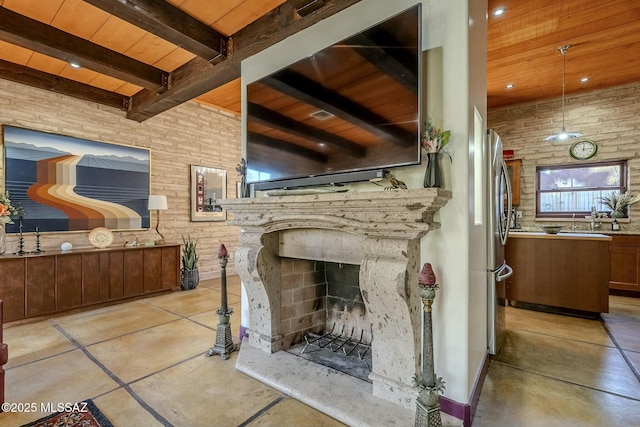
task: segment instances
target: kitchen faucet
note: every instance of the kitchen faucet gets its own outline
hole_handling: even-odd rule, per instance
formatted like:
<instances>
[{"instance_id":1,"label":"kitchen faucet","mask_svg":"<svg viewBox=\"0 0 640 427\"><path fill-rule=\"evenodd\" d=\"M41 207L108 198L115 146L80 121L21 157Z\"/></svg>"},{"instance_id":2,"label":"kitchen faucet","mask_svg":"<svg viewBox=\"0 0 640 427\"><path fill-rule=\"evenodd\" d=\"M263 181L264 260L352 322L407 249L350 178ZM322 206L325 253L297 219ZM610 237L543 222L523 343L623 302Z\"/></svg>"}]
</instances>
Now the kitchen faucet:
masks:
<instances>
[{"instance_id":1,"label":"kitchen faucet","mask_svg":"<svg viewBox=\"0 0 640 427\"><path fill-rule=\"evenodd\" d=\"M580 227L575 223L575 219L576 215L574 212L572 215L572 223L571 230L576 230Z\"/></svg>"},{"instance_id":2,"label":"kitchen faucet","mask_svg":"<svg viewBox=\"0 0 640 427\"><path fill-rule=\"evenodd\" d=\"M602 224L601 221L596 221L599 217L600 219L600 214L598 213L595 205L593 205L592 208L590 218L590 229L593 231L598 230L600 229Z\"/></svg>"}]
</instances>

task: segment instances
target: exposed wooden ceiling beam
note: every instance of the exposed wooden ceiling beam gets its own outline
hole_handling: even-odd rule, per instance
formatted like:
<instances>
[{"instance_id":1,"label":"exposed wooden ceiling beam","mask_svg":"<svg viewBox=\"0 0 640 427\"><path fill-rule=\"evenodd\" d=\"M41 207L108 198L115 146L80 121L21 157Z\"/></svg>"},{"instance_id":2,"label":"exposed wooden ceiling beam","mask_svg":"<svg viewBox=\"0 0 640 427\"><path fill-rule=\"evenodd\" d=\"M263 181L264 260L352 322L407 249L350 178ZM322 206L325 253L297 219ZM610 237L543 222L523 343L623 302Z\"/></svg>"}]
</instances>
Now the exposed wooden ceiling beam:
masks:
<instances>
[{"instance_id":1,"label":"exposed wooden ceiling beam","mask_svg":"<svg viewBox=\"0 0 640 427\"><path fill-rule=\"evenodd\" d=\"M263 78L260 82L293 98L328 112L342 119L366 130L379 138L401 146L415 144L415 135L397 126L388 124L388 120L378 115L359 104L343 96L334 91L330 90L298 73L290 70L284 70L269 77ZM376 126L372 124L377 122L382 126Z\"/></svg>"},{"instance_id":2,"label":"exposed wooden ceiling beam","mask_svg":"<svg viewBox=\"0 0 640 427\"><path fill-rule=\"evenodd\" d=\"M160 91L167 88L170 74L161 70L78 37L72 35L0 6L0 39L6 42L17 45L66 62L76 62L81 66L112 77L117 78L148 89L152 91Z\"/></svg>"},{"instance_id":3,"label":"exposed wooden ceiling beam","mask_svg":"<svg viewBox=\"0 0 640 427\"><path fill-rule=\"evenodd\" d=\"M71 80L60 77L52 74L46 73L22 66L6 61L0 60L0 75L3 79L62 94L126 111L129 98L125 96Z\"/></svg>"},{"instance_id":4,"label":"exposed wooden ceiling beam","mask_svg":"<svg viewBox=\"0 0 640 427\"><path fill-rule=\"evenodd\" d=\"M197 55L207 61L213 63L219 62L227 56L228 50L228 38L205 24L164 0L84 0L84 1L136 26L145 30L182 48Z\"/></svg>"},{"instance_id":5,"label":"exposed wooden ceiling beam","mask_svg":"<svg viewBox=\"0 0 640 427\"><path fill-rule=\"evenodd\" d=\"M310 13L324 6L326 0L288 0L293 5L300 16L305 16Z\"/></svg>"},{"instance_id":6,"label":"exposed wooden ceiling beam","mask_svg":"<svg viewBox=\"0 0 640 427\"><path fill-rule=\"evenodd\" d=\"M231 53L226 60L212 66L205 61L196 58L173 72L172 77L172 87L161 95L148 91L137 94L132 98L132 107L128 114L127 118L141 122L210 91L240 77L241 61L330 16L343 10L361 0L334 0L326 2L325 6L304 17L296 19L296 11L290 3L285 3L241 30L233 36Z\"/></svg>"},{"instance_id":7,"label":"exposed wooden ceiling beam","mask_svg":"<svg viewBox=\"0 0 640 427\"><path fill-rule=\"evenodd\" d=\"M317 162L326 163L328 162L328 157L326 154L278 139L254 132L248 132L247 137L248 143L252 143L266 147L276 149L280 152L285 152L303 157Z\"/></svg>"},{"instance_id":8,"label":"exposed wooden ceiling beam","mask_svg":"<svg viewBox=\"0 0 640 427\"><path fill-rule=\"evenodd\" d=\"M318 143L325 144L355 157L364 157L366 153L366 148L354 142L347 139L312 126L307 125L259 105L250 103L247 108L248 121L254 121L274 129Z\"/></svg>"}]
</instances>

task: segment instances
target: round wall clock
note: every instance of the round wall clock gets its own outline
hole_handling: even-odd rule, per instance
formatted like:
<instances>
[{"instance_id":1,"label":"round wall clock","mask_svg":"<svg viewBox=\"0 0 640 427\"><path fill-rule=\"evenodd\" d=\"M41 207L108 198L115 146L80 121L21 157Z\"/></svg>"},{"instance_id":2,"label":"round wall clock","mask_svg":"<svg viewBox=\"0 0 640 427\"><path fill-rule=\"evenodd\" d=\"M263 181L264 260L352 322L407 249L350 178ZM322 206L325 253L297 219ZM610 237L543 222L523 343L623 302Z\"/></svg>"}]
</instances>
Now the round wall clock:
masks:
<instances>
[{"instance_id":1,"label":"round wall clock","mask_svg":"<svg viewBox=\"0 0 640 427\"><path fill-rule=\"evenodd\" d=\"M596 143L590 140L581 140L574 143L570 146L569 151L570 155L575 159L580 160L585 160L589 159L593 157L597 154L598 147Z\"/></svg>"}]
</instances>

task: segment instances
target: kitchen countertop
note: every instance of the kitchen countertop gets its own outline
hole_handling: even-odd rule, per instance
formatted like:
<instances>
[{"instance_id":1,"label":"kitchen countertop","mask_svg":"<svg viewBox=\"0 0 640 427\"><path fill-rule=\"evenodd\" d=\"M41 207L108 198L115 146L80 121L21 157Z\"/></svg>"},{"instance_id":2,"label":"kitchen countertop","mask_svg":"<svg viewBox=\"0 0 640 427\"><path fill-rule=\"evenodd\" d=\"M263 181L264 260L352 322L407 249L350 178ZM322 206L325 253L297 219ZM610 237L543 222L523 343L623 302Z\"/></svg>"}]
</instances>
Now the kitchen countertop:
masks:
<instances>
[{"instance_id":1,"label":"kitchen countertop","mask_svg":"<svg viewBox=\"0 0 640 427\"><path fill-rule=\"evenodd\" d=\"M618 231L606 230L597 230L593 231L589 230L574 230L564 229L559 233L564 234L588 234L617 235L640 235L640 232L632 230L622 230ZM528 228L510 229L509 233L523 233L538 232L543 233L540 228L530 227L526 227Z\"/></svg>"},{"instance_id":2,"label":"kitchen countertop","mask_svg":"<svg viewBox=\"0 0 640 427\"><path fill-rule=\"evenodd\" d=\"M586 233L574 232L562 232L555 234L551 234L540 231L517 231L509 234L510 237L517 238L533 238L550 239L573 240L612 240L611 236L599 233L590 232Z\"/></svg>"}]
</instances>

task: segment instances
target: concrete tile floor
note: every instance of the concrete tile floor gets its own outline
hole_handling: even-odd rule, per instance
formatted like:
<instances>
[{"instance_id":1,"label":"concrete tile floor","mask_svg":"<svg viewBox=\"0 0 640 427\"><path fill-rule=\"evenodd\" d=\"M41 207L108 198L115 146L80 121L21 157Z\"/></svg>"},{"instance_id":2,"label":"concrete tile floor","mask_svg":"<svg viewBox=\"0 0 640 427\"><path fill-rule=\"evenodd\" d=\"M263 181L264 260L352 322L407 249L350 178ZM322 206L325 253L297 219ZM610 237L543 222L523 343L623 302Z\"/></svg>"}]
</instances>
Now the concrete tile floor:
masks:
<instances>
[{"instance_id":1,"label":"concrete tile floor","mask_svg":"<svg viewBox=\"0 0 640 427\"><path fill-rule=\"evenodd\" d=\"M181 291L30 323L7 325L4 330L4 338L9 347L9 361L6 366L6 401L10 402L63 403L91 398L115 426L183 426L188 427L207 426L340 426L344 425L316 410L267 386L235 369L236 353L228 360L203 356L215 342L217 321L216 310L220 305L220 279L204 281L193 291ZM231 318L233 333L237 342L240 320L240 283L237 275L228 278L228 301L235 311ZM0 414L0 426L16 427L47 415L41 412Z\"/></svg>"},{"instance_id":2,"label":"concrete tile floor","mask_svg":"<svg viewBox=\"0 0 640 427\"><path fill-rule=\"evenodd\" d=\"M640 376L638 370L640 359L640 299L610 296L610 313L603 315L603 322L598 321L507 307L507 335L503 348L491 362L472 425L478 427L544 426L623 427L640 424Z\"/></svg>"},{"instance_id":3,"label":"concrete tile floor","mask_svg":"<svg viewBox=\"0 0 640 427\"><path fill-rule=\"evenodd\" d=\"M216 312L220 302L219 280L204 281L193 291L173 293L29 323L5 326L5 341L9 344L10 358L6 368L6 401L11 402L75 402L90 397L116 426L342 426L339 422L235 370L236 353L228 360L203 355L215 342ZM509 307L507 315L508 336L502 352L492 361L472 426L620 426L639 425L640 415L640 299L611 296L611 313L603 315L604 322L525 310ZM232 331L235 336L239 328L240 296L239 278L233 275L229 280L229 302L236 312L232 317ZM46 415L46 413L0 413L0 426L18 426Z\"/></svg>"}]
</instances>

